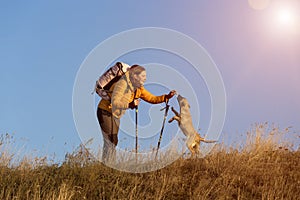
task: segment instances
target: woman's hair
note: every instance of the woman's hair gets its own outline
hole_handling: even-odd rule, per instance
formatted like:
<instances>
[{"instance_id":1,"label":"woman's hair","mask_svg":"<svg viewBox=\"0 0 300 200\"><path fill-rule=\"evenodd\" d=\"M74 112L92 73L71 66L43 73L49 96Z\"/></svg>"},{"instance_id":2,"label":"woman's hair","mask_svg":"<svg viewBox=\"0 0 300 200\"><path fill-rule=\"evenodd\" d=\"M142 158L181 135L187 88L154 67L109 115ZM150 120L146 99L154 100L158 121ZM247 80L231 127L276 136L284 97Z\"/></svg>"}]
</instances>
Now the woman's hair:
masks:
<instances>
[{"instance_id":1,"label":"woman's hair","mask_svg":"<svg viewBox=\"0 0 300 200\"><path fill-rule=\"evenodd\" d=\"M135 64L136 65L132 65L130 69L130 74L133 75L135 74L138 75L142 72L145 71L145 68L142 66Z\"/></svg>"},{"instance_id":2,"label":"woman's hair","mask_svg":"<svg viewBox=\"0 0 300 200\"><path fill-rule=\"evenodd\" d=\"M136 65L132 65L129 71L130 79L133 80L133 75L139 75L141 72L145 71L145 68L142 66L135 64Z\"/></svg>"}]
</instances>

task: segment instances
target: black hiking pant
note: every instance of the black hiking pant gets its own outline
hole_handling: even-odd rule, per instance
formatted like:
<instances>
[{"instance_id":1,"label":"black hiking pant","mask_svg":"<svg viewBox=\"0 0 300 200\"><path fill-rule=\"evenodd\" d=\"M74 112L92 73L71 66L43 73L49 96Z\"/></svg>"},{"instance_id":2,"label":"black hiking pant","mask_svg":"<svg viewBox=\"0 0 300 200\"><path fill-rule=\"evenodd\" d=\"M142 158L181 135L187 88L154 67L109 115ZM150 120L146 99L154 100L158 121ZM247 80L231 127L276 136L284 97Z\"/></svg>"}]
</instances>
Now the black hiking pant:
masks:
<instances>
[{"instance_id":1,"label":"black hiking pant","mask_svg":"<svg viewBox=\"0 0 300 200\"><path fill-rule=\"evenodd\" d=\"M102 162L106 163L109 162L114 162L116 157L116 147L118 143L118 134L120 122L120 119L113 117L112 113L109 112L105 110L98 108L97 111L97 116L99 124L101 128L104 142L102 154Z\"/></svg>"}]
</instances>

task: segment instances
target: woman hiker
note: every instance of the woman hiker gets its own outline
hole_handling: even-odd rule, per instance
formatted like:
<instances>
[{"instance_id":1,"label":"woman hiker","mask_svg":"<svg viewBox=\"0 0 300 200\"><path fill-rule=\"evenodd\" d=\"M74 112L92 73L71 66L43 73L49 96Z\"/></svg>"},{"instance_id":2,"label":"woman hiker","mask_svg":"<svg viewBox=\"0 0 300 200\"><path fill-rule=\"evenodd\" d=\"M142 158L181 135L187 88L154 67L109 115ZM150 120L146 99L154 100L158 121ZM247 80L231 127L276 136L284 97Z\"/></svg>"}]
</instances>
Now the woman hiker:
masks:
<instances>
[{"instance_id":1,"label":"woman hiker","mask_svg":"<svg viewBox=\"0 0 300 200\"><path fill-rule=\"evenodd\" d=\"M120 119L125 112L129 108L133 109L138 106L140 102L139 98L140 98L147 102L152 104L156 104L166 102L170 99L176 94L175 90L170 91L169 94L158 96L152 94L144 88L144 84L146 80L146 72L145 68L139 65L133 65L120 79L120 80L110 87L110 91L112 92L110 101L103 99L99 102L97 112L97 117L101 128L104 141L102 156L102 162L106 163L109 161L115 161L115 149L118 142L118 134L120 122Z\"/></svg>"}]
</instances>

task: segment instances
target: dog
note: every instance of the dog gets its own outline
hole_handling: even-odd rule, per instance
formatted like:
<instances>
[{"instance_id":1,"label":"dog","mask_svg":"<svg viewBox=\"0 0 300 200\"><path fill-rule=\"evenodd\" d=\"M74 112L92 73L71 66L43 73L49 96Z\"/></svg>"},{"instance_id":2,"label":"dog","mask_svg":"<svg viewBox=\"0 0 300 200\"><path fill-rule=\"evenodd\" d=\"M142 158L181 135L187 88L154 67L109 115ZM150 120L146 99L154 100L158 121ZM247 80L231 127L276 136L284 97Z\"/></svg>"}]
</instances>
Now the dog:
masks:
<instances>
[{"instance_id":1,"label":"dog","mask_svg":"<svg viewBox=\"0 0 300 200\"><path fill-rule=\"evenodd\" d=\"M186 144L188 148L192 154L192 156L199 154L200 146L200 142L210 143L214 143L218 141L212 140L206 140L200 136L193 126L192 121L192 117L190 111L190 105L187 99L183 97L180 95L178 95L177 100L179 104L180 109L180 113L177 112L174 108L175 107L171 107L171 110L174 112L175 116L171 118L168 122L170 123L176 120L181 130L187 138L186 143Z\"/></svg>"}]
</instances>

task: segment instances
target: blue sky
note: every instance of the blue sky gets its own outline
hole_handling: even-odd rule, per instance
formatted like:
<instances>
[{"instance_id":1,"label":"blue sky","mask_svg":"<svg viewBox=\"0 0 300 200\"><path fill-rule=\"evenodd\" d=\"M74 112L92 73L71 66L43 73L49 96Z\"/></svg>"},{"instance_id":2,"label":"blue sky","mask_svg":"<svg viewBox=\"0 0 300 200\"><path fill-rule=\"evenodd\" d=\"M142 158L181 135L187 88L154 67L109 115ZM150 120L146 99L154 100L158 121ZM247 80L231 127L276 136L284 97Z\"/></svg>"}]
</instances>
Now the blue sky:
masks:
<instances>
[{"instance_id":1,"label":"blue sky","mask_svg":"<svg viewBox=\"0 0 300 200\"><path fill-rule=\"evenodd\" d=\"M1 93L0 106L0 134L10 133L14 135L19 145L29 152L34 150L42 154L56 154L58 158L63 158L64 153L71 151L81 143L74 124L72 110L72 91L77 71L89 52L101 42L113 35L133 28L150 27L159 27L172 29L183 33L191 37L205 48L218 67L225 85L227 97L227 113L223 132L230 137L230 141L249 130L254 123L267 121L275 124L282 128L292 126L294 131L299 133L300 129L300 39L299 18L300 4L295 0L288 1L272 0L266 9L256 10L250 7L247 1L172 1L111 1L107 2L95 1L53 1L40 2L36 1L17 2L7 1L0 1L0 89ZM284 6L292 7L294 12L293 19L297 22L293 25L276 21L277 9ZM134 63L139 62L151 62L151 57L139 57L129 56L126 61Z\"/></svg>"}]
</instances>

